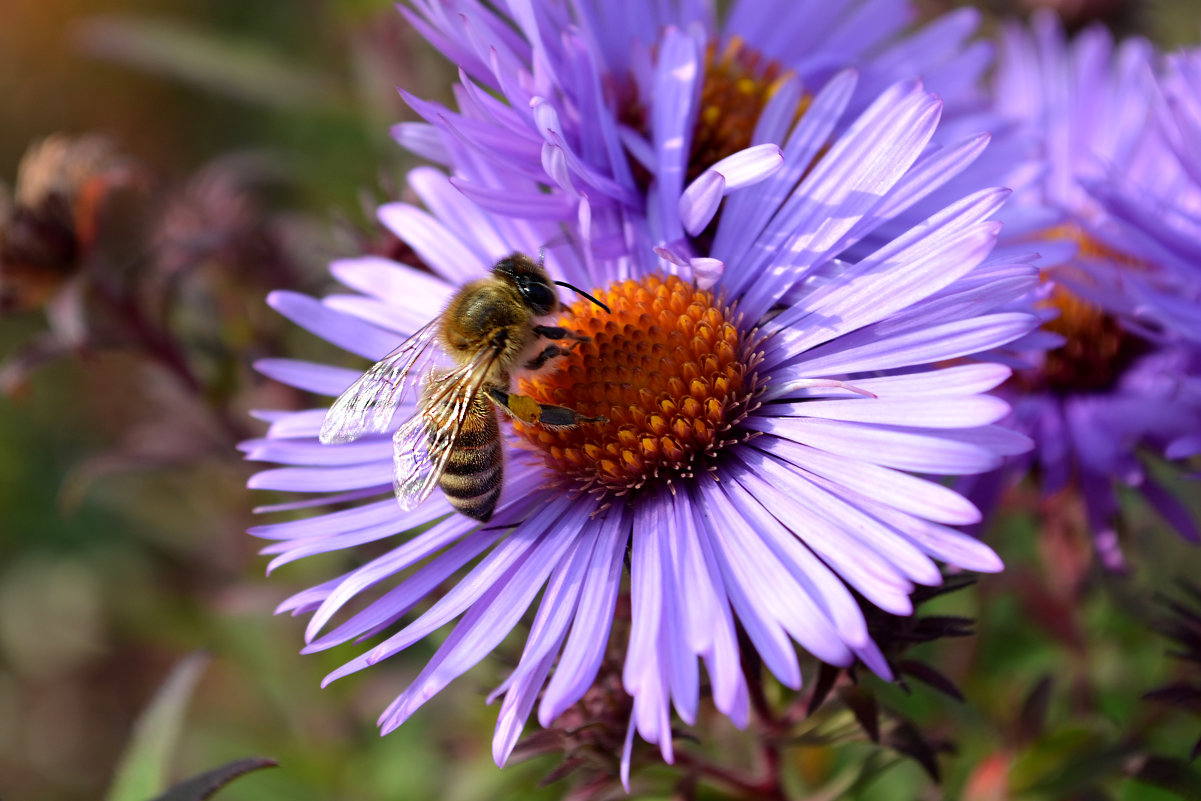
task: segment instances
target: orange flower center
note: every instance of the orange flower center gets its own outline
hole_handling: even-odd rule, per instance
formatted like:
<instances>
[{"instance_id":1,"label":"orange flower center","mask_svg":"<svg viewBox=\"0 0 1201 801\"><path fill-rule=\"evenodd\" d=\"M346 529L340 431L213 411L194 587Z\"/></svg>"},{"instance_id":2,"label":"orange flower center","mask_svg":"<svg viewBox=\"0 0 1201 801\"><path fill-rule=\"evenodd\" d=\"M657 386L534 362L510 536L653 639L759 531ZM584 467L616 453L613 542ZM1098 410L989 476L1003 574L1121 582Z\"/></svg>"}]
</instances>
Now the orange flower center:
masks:
<instances>
[{"instance_id":1,"label":"orange flower center","mask_svg":"<svg viewBox=\"0 0 1201 801\"><path fill-rule=\"evenodd\" d=\"M754 351L755 332L742 332L731 308L719 304L711 292L700 290L674 276L650 275L638 281L627 280L593 293L611 309L611 314L585 300L575 302L558 323L592 339L558 361L554 367L520 382L520 391L544 403L566 406L588 416L604 416L608 423L589 423L573 429L552 429L513 421L518 433L543 454L551 469L586 488L622 494L656 480L668 484L714 468L718 451L741 437L736 428L753 406L753 399L761 385L755 370L763 355Z\"/></svg>"},{"instance_id":2,"label":"orange flower center","mask_svg":"<svg viewBox=\"0 0 1201 801\"><path fill-rule=\"evenodd\" d=\"M1101 392L1111 389L1127 368L1140 356L1147 352L1147 344L1143 338L1127 330L1120 319L1074 294L1060 283L1055 286L1047 303L1059 309L1060 316L1046 324L1045 328L1064 337L1066 341L1063 345L1047 352L1044 364L1032 383L1039 388L1059 392ZM1089 259L1104 258L1136 270L1146 269L1143 263L1108 248L1090 237L1077 226L1069 225L1054 229L1046 237L1052 239L1072 239L1079 245L1078 257Z\"/></svg>"}]
</instances>

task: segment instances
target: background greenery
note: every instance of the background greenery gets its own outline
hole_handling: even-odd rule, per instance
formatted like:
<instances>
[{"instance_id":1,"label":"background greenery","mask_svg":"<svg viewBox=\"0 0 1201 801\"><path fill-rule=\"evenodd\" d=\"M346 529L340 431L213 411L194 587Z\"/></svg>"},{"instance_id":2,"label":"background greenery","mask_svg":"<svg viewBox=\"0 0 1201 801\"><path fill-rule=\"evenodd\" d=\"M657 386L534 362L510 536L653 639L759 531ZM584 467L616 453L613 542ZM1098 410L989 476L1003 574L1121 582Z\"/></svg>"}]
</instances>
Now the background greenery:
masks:
<instances>
[{"instance_id":1,"label":"background greenery","mask_svg":"<svg viewBox=\"0 0 1201 801\"><path fill-rule=\"evenodd\" d=\"M256 541L245 535L254 502L243 485L250 472L223 435L210 435L205 400L187 396L168 373L132 352L110 351L45 367L17 397L0 397L0 796L9 801L80 801L102 797L140 709L184 655L200 649L209 653L172 767L180 779L247 755L272 756L282 767L241 778L219 794L223 801L531 798L563 796L567 782L531 790L556 763L552 757L497 770L489 757L494 712L482 697L504 674L504 656L486 661L386 739L378 737L374 718L434 651L426 642L374 669L321 690L320 678L347 657L348 650L300 657L304 621L270 614L281 599L347 568L347 554L286 566L267 581ZM361 250L350 228L374 237L361 197L383 197L404 179L405 156L388 138L388 124L411 116L391 87L402 83L428 97L445 96L451 74L384 0L2 0L0 27L0 176L10 182L26 145L53 132L104 131L169 185L231 152L253 152L273 165L258 194L294 265L293 286L314 293L326 287L325 261ZM882 697L958 749L942 758L941 788L912 761L901 761L853 793L854 798L1092 799L1088 786L1098 777L1114 799L1169 798L1167 792L1122 777L1134 771L1123 744L1136 735L1164 754L1185 758L1201 732L1201 719L1185 709L1151 705L1139 696L1188 669L1165 655L1170 643L1152 629L1156 590L1177 595L1171 580L1201 573L1201 553L1148 519L1129 533L1134 570L1126 577L1103 576L1089 563L1087 542L1040 539L1033 506L989 534L1010 569L935 603L934 610L978 617L978 636L925 646L916 653L957 681L967 699L962 705L919 684L911 694L876 684ZM260 308L267 287L250 282L238 290L269 337L248 343L236 313L218 320L221 335L244 344L222 370L220 402L247 432L259 431L245 411L306 401L252 376L250 360L271 353L334 355ZM895 757L855 735L849 711L836 705L822 712L813 727L855 742L808 742L786 750L798 796L830 791L868 759ZM1130 19L1167 45L1196 41L1201 14L1195 2L1139 5ZM0 359L46 325L40 313L0 318ZM174 458L152 459L129 443L166 429L144 427L149 419L182 433ZM713 735L737 759L737 735L719 728Z\"/></svg>"}]
</instances>

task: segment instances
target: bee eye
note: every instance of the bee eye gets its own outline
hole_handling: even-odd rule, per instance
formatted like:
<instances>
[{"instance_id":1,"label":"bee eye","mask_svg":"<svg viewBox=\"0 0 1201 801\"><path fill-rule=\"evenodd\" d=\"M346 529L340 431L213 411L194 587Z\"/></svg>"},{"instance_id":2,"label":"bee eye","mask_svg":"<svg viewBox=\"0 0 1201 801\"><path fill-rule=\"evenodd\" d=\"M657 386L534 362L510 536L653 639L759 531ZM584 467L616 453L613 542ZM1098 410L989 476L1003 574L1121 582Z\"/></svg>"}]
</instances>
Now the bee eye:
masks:
<instances>
[{"instance_id":1,"label":"bee eye","mask_svg":"<svg viewBox=\"0 0 1201 801\"><path fill-rule=\"evenodd\" d=\"M548 286L540 282L529 281L521 283L521 291L525 302L534 313L539 316L548 314L556 307L556 298Z\"/></svg>"}]
</instances>

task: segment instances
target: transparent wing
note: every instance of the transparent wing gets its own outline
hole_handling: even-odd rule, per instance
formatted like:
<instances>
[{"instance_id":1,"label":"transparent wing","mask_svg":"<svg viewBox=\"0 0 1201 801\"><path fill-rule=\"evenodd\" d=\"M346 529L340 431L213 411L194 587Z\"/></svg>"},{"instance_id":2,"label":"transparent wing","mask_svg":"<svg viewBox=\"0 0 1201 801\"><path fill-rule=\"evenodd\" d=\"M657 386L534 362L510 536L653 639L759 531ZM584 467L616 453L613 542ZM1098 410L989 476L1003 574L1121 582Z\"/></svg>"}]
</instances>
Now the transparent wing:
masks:
<instances>
[{"instance_id":1,"label":"transparent wing","mask_svg":"<svg viewBox=\"0 0 1201 801\"><path fill-rule=\"evenodd\" d=\"M398 502L405 511L414 508L429 497L445 469L468 416L499 354L494 348L485 348L469 362L443 374L431 374L417 413L398 429L394 437L394 488Z\"/></svg>"},{"instance_id":2,"label":"transparent wing","mask_svg":"<svg viewBox=\"0 0 1201 801\"><path fill-rule=\"evenodd\" d=\"M425 373L441 350L429 347L436 342L439 318L435 318L416 332L387 356L371 367L334 401L326 415L319 436L323 445L350 442L368 433L379 433L386 430L397 407L403 402L406 392L416 383L415 379Z\"/></svg>"}]
</instances>

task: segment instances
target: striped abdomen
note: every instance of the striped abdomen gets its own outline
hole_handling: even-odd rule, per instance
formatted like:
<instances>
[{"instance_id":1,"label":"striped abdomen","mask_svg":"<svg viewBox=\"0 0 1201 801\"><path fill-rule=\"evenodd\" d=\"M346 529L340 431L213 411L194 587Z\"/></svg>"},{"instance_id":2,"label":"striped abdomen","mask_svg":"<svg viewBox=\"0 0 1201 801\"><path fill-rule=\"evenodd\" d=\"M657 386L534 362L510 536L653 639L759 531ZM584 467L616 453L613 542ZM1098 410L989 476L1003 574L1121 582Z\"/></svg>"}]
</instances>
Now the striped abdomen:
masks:
<instances>
[{"instance_id":1,"label":"striped abdomen","mask_svg":"<svg viewBox=\"0 0 1201 801\"><path fill-rule=\"evenodd\" d=\"M483 522L490 519L500 495L502 481L503 459L500 434L495 409L483 392L472 401L472 406L453 445L445 470L439 480L439 485L450 503L461 513Z\"/></svg>"}]
</instances>

